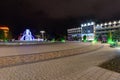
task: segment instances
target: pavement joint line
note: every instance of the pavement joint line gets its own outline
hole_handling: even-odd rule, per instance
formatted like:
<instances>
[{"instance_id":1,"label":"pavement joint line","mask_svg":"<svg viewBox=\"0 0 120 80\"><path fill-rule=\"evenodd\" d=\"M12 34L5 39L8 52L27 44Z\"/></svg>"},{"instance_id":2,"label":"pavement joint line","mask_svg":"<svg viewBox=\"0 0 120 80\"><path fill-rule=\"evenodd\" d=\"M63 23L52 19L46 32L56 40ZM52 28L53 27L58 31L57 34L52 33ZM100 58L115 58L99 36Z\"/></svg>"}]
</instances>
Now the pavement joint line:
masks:
<instances>
[{"instance_id":1,"label":"pavement joint line","mask_svg":"<svg viewBox=\"0 0 120 80\"><path fill-rule=\"evenodd\" d=\"M104 70L103 74L99 75L96 80L97 80L107 72Z\"/></svg>"},{"instance_id":2,"label":"pavement joint line","mask_svg":"<svg viewBox=\"0 0 120 80\"><path fill-rule=\"evenodd\" d=\"M99 71L100 69L98 69L96 71L93 72L91 72L87 74L88 77L92 77L93 74ZM91 75L88 75L88 74L91 74ZM92 73L92 74L91 74Z\"/></svg>"},{"instance_id":3,"label":"pavement joint line","mask_svg":"<svg viewBox=\"0 0 120 80\"><path fill-rule=\"evenodd\" d=\"M120 77L120 73L116 73L116 72L109 70L106 69L106 71L108 71L111 72L111 76L107 80L111 80L111 78L115 77L114 78L119 78ZM116 75L116 74L118 74ZM116 76L118 76L116 77ZM103 68L104 69L104 68ZM114 76L115 75L115 76ZM117 80L117 79L116 80Z\"/></svg>"},{"instance_id":4,"label":"pavement joint line","mask_svg":"<svg viewBox=\"0 0 120 80\"><path fill-rule=\"evenodd\" d=\"M89 80L98 80L101 75L103 75L105 73L105 71L104 72L102 72L103 74L98 73L101 71L99 68L100 71L97 72L96 73L93 78L93 76L90 77L88 78ZM95 75L98 75L96 78L96 79L94 79L95 78ZM100 74L99 76L98 74Z\"/></svg>"},{"instance_id":5,"label":"pavement joint line","mask_svg":"<svg viewBox=\"0 0 120 80\"><path fill-rule=\"evenodd\" d=\"M86 78L86 80L102 80L102 77L104 80L111 80L111 77L113 75L113 73L116 73L112 71L106 70L107 69L101 68L101 67L95 66L95 67L88 68L88 69L82 72L81 72L81 75L80 75L81 77L78 77L78 78L73 78L73 77L69 78L69 77L65 77L64 75L63 77L54 80L62 80L65 79L65 80L80 80ZM101 69L102 71L101 75L98 75L98 77L95 79L94 78L88 78L93 76L93 74L90 76L87 75L90 74L92 70L93 71L94 69L97 69L94 73L97 72L97 75ZM115 76L114 78L116 78L115 80L119 79L120 76L119 75L117 75L118 77L117 79ZM103 76L108 75L107 78L104 79ZM69 74L71 75L76 73ZM104 73L102 74L102 73ZM97 72L98 71L98 72ZM108 74L109 74L109 75ZM95 75L94 75L95 76ZM76 77L76 76L75 77Z\"/></svg>"},{"instance_id":6,"label":"pavement joint line","mask_svg":"<svg viewBox=\"0 0 120 80\"><path fill-rule=\"evenodd\" d=\"M108 78L112 76L112 72L111 74L106 80L108 80L110 79Z\"/></svg>"},{"instance_id":7,"label":"pavement joint line","mask_svg":"<svg viewBox=\"0 0 120 80\"><path fill-rule=\"evenodd\" d=\"M77 79L79 79L83 77L87 77L85 76L88 75L92 70L87 69L90 70L86 73L82 74L82 76ZM94 71L94 67L92 67L93 69ZM100 69L95 70L98 71ZM96 66L95 68L97 68ZM87 79L89 79L88 77ZM90 77L90 76L89 75L89 77Z\"/></svg>"}]
</instances>

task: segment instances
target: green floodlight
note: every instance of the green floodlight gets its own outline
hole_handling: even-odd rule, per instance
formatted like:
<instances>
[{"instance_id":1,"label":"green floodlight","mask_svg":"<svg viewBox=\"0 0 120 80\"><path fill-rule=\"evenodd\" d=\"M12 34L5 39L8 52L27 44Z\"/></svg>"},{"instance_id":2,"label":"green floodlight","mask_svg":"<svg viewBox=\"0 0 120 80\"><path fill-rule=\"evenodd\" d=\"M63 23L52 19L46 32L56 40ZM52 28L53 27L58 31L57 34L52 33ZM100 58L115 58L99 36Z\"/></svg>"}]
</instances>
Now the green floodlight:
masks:
<instances>
[{"instance_id":1,"label":"green floodlight","mask_svg":"<svg viewBox=\"0 0 120 80\"><path fill-rule=\"evenodd\" d=\"M113 43L112 39L109 38L108 41L109 44Z\"/></svg>"},{"instance_id":2,"label":"green floodlight","mask_svg":"<svg viewBox=\"0 0 120 80\"><path fill-rule=\"evenodd\" d=\"M52 39L51 42L55 42L55 39Z\"/></svg>"},{"instance_id":3,"label":"green floodlight","mask_svg":"<svg viewBox=\"0 0 120 80\"><path fill-rule=\"evenodd\" d=\"M66 42L65 39L62 39L61 42Z\"/></svg>"},{"instance_id":4,"label":"green floodlight","mask_svg":"<svg viewBox=\"0 0 120 80\"><path fill-rule=\"evenodd\" d=\"M6 40L5 38L4 42L8 42L7 38Z\"/></svg>"},{"instance_id":5,"label":"green floodlight","mask_svg":"<svg viewBox=\"0 0 120 80\"><path fill-rule=\"evenodd\" d=\"M93 40L92 43L94 44L98 41L95 40Z\"/></svg>"},{"instance_id":6,"label":"green floodlight","mask_svg":"<svg viewBox=\"0 0 120 80\"><path fill-rule=\"evenodd\" d=\"M112 44L113 43L112 38L112 34L110 30L109 37L107 43Z\"/></svg>"},{"instance_id":7,"label":"green floodlight","mask_svg":"<svg viewBox=\"0 0 120 80\"><path fill-rule=\"evenodd\" d=\"M87 40L82 40L85 42L87 42Z\"/></svg>"},{"instance_id":8,"label":"green floodlight","mask_svg":"<svg viewBox=\"0 0 120 80\"><path fill-rule=\"evenodd\" d=\"M92 40L92 44L96 44L98 41L98 37L95 36L93 42Z\"/></svg>"},{"instance_id":9,"label":"green floodlight","mask_svg":"<svg viewBox=\"0 0 120 80\"><path fill-rule=\"evenodd\" d=\"M97 39L94 39L92 42L92 44L96 44L98 42Z\"/></svg>"}]
</instances>

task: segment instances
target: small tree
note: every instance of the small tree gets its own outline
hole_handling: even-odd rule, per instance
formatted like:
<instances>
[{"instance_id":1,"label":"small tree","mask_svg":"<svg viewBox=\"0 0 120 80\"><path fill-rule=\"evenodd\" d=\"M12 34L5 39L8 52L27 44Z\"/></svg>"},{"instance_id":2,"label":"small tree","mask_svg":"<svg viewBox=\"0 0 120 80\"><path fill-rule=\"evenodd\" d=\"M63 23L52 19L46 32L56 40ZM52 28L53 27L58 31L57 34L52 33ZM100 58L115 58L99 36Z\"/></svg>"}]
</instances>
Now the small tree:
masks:
<instances>
[{"instance_id":1,"label":"small tree","mask_svg":"<svg viewBox=\"0 0 120 80\"><path fill-rule=\"evenodd\" d=\"M83 37L83 41L86 42L87 36L85 34Z\"/></svg>"}]
</instances>

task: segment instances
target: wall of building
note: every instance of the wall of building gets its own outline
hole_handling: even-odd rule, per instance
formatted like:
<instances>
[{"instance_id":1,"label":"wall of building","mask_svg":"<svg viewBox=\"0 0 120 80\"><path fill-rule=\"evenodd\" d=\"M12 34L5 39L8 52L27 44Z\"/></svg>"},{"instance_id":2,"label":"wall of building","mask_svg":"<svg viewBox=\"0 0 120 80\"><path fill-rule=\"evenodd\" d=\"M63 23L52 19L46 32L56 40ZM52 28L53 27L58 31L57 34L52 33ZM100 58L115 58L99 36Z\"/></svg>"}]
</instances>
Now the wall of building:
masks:
<instances>
[{"instance_id":1,"label":"wall of building","mask_svg":"<svg viewBox=\"0 0 120 80\"><path fill-rule=\"evenodd\" d=\"M70 39L74 40L73 37L77 37L81 39L82 40L83 40L83 36L86 35L87 36L87 40L94 40L95 36L96 37L100 40L107 38L107 36L110 32L113 33L117 30L120 30L120 20L116 21L110 22L112 21L103 23L100 24L96 24L95 22L86 23L80 25L82 26L78 28L72 28L67 30L68 34L68 40L72 40Z\"/></svg>"}]
</instances>

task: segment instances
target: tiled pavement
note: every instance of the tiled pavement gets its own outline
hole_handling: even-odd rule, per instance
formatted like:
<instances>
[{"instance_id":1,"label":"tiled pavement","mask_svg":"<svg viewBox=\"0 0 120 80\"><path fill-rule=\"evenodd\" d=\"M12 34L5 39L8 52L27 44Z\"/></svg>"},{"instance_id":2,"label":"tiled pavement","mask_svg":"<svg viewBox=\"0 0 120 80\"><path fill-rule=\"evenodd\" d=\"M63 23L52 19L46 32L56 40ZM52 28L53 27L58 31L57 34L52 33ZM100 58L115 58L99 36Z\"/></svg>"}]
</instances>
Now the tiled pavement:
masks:
<instances>
[{"instance_id":1,"label":"tiled pavement","mask_svg":"<svg viewBox=\"0 0 120 80\"><path fill-rule=\"evenodd\" d=\"M8 47L2 46L0 46L0 54L1 52L0 57L7 56L18 55L29 54L42 53L55 51L62 50L71 49L75 48L79 48L84 47L90 45L89 43L87 44L86 44L79 42L73 42L69 43L71 42L67 42L65 43L48 44L44 44L36 45L31 45L27 46L29 45L25 46L11 46L13 47L9 46Z\"/></svg>"},{"instance_id":2,"label":"tiled pavement","mask_svg":"<svg viewBox=\"0 0 120 80\"><path fill-rule=\"evenodd\" d=\"M69 77L62 77L58 79L55 80L120 80L120 74L115 72L111 71L98 67L92 67L82 72L77 72L73 74L69 75Z\"/></svg>"},{"instance_id":3,"label":"tiled pavement","mask_svg":"<svg viewBox=\"0 0 120 80\"><path fill-rule=\"evenodd\" d=\"M115 50L110 48L106 45L105 47L99 50L92 52L84 54L73 56L62 58L51 60L40 62L30 64L26 64L17 66L2 68L0 70L0 80L120 80L120 74L98 67L96 66L103 62L109 59L110 59L116 55Z\"/></svg>"},{"instance_id":4,"label":"tiled pavement","mask_svg":"<svg viewBox=\"0 0 120 80\"><path fill-rule=\"evenodd\" d=\"M11 66L19 65L24 64L38 62L47 60L54 59L58 58L71 56L80 54L84 54L85 53L94 51L99 49L103 47L103 45L99 45L98 44L94 45L85 45L87 46L83 45L81 47L77 48L69 49L69 48L66 50L62 50L49 52L43 53L28 54L18 55L12 56L14 55L2 57L1 55L0 60L0 68Z\"/></svg>"}]
</instances>

